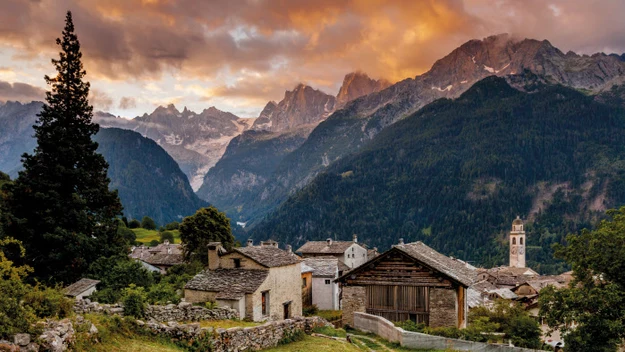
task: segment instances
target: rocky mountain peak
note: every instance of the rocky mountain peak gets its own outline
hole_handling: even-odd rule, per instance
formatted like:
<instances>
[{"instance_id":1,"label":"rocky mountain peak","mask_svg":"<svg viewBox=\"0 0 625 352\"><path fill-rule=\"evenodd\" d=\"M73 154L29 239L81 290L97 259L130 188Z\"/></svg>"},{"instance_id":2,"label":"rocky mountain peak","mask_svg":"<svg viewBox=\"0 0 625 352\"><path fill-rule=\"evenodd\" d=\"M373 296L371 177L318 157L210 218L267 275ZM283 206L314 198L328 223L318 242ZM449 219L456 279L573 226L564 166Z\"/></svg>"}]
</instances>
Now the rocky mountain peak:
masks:
<instances>
[{"instance_id":1,"label":"rocky mountain peak","mask_svg":"<svg viewBox=\"0 0 625 352\"><path fill-rule=\"evenodd\" d=\"M337 95L337 109L343 106L348 102L355 99L381 90L391 85L391 83L385 79L375 80L371 78L365 73L361 71L358 71L347 74L344 78L343 83Z\"/></svg>"},{"instance_id":2,"label":"rocky mountain peak","mask_svg":"<svg viewBox=\"0 0 625 352\"><path fill-rule=\"evenodd\" d=\"M335 97L313 88L300 82L293 90L285 91L284 98L279 103L269 102L254 123L253 129L277 132L287 131L300 126L318 123L324 119L335 110Z\"/></svg>"}]
</instances>

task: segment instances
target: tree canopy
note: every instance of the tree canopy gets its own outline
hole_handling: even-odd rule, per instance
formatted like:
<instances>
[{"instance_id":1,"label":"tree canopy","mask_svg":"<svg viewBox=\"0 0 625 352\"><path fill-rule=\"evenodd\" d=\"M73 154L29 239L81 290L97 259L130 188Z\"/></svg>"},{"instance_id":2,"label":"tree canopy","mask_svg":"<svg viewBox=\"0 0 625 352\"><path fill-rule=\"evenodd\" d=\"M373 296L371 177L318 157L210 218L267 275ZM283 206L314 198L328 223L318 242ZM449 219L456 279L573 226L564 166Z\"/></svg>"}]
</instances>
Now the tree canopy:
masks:
<instances>
[{"instance_id":1,"label":"tree canopy","mask_svg":"<svg viewBox=\"0 0 625 352\"><path fill-rule=\"evenodd\" d=\"M221 242L224 247L229 248L233 246L234 242L234 238L231 231L230 221L223 212L221 212L216 208L211 206L209 207L200 209L193 215L185 218L179 227L180 237L183 244L183 253L186 258L196 257L204 262L207 261L206 253L208 242Z\"/></svg>"},{"instance_id":2,"label":"tree canopy","mask_svg":"<svg viewBox=\"0 0 625 352\"><path fill-rule=\"evenodd\" d=\"M551 328L558 329L563 333L566 349L573 352L582 351L616 351L617 346L625 337L625 206L608 212L609 219L603 221L592 231L585 229L578 233L566 236L567 246L557 246L556 255L571 265L574 273L574 279L568 288L557 290L552 287L543 288L540 296L541 314Z\"/></svg>"},{"instance_id":3,"label":"tree canopy","mask_svg":"<svg viewBox=\"0 0 625 352\"><path fill-rule=\"evenodd\" d=\"M100 130L98 125L92 122L93 110L88 100L90 84L83 80L86 72L83 68L80 44L74 30L71 12L68 11L62 37L56 40L61 49L58 59L51 59L58 74L54 77L44 76L51 89L46 95L46 101L34 127L37 146L32 154L24 154L22 159L24 168L12 185L8 185L7 206L10 217L6 230L9 234L22 242L26 250L25 262L34 268L36 277L41 281L52 283L60 282L69 283L81 277L90 263L100 257L123 253L125 242L117 233L116 215L121 214L122 207L116 191L109 191L108 165L103 157L95 151L98 146L91 138Z\"/></svg>"}]
</instances>

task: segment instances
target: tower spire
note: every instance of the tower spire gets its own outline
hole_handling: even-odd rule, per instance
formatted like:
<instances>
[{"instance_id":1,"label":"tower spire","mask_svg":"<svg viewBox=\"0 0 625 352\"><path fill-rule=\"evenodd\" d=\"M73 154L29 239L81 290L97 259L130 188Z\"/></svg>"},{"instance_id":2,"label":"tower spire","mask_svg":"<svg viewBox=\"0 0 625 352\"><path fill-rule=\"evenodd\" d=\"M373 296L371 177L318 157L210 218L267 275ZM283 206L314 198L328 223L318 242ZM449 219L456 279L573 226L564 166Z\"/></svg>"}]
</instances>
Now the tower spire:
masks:
<instances>
[{"instance_id":1,"label":"tower spire","mask_svg":"<svg viewBox=\"0 0 625 352\"><path fill-rule=\"evenodd\" d=\"M524 268L526 265L526 250L525 252L526 241L523 221L518 215L512 223L512 228L510 232L510 249L509 247L510 254L510 258L509 267L517 267Z\"/></svg>"}]
</instances>

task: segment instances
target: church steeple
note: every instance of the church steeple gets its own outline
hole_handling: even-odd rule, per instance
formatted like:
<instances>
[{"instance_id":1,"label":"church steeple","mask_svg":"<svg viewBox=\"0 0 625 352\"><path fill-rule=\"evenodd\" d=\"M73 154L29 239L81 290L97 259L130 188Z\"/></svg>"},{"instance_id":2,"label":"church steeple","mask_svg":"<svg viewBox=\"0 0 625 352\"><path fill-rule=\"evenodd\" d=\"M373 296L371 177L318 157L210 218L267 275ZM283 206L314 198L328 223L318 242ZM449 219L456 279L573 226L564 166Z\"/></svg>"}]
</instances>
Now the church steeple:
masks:
<instances>
[{"instance_id":1,"label":"church steeple","mask_svg":"<svg viewBox=\"0 0 625 352\"><path fill-rule=\"evenodd\" d=\"M517 218L513 221L512 225L512 229L510 233L510 260L509 267L517 267L524 268L526 265L525 254L525 250L526 242L523 222L518 215Z\"/></svg>"}]
</instances>

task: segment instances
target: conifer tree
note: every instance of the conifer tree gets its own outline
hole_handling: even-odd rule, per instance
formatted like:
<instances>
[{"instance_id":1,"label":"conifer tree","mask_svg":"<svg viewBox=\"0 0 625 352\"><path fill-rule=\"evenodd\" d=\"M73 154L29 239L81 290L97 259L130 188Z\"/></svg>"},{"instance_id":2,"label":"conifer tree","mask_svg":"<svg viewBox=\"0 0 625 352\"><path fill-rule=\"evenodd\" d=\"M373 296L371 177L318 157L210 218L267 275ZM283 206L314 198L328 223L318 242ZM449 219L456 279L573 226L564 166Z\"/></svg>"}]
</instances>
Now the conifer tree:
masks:
<instances>
[{"instance_id":1,"label":"conifer tree","mask_svg":"<svg viewBox=\"0 0 625 352\"><path fill-rule=\"evenodd\" d=\"M38 145L32 155L24 154L22 158L24 169L9 189L8 206L12 220L7 227L9 234L22 241L26 250L26 263L32 266L38 279L48 283L70 283L74 280L80 278L91 262L103 256L110 256L123 252L123 239L118 235L115 217L121 213L122 208L116 191L109 191L108 164L96 150L99 145L90 138L99 131L99 125L92 122L92 108L88 101L90 83L83 81L86 72L81 61L82 56L78 39L75 33L71 12L68 11L62 37L55 41L61 47L60 58L51 60L57 71L56 77L44 76L51 90L47 92L46 102L34 128Z\"/></svg>"}]
</instances>

